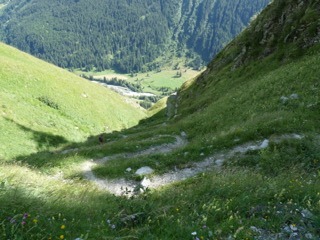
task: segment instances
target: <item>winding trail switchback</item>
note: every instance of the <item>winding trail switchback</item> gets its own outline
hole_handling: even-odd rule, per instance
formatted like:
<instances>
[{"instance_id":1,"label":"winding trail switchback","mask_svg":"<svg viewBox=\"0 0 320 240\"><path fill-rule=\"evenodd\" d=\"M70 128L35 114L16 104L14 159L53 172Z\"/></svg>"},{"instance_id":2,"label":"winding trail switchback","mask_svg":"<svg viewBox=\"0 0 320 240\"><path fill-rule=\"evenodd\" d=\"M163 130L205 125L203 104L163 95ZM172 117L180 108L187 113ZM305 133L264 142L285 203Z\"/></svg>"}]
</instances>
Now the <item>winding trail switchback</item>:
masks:
<instances>
[{"instance_id":1,"label":"winding trail switchback","mask_svg":"<svg viewBox=\"0 0 320 240\"><path fill-rule=\"evenodd\" d=\"M273 139L265 139L261 141L251 142L236 146L228 150L219 152L207 157L202 161L192 163L191 167L180 169L176 169L160 175L155 175L149 178L145 178L140 182L127 180L123 178L110 180L97 178L92 171L93 167L105 163L109 160L119 158L130 158L150 155L152 154L167 153L184 146L187 144L186 135L182 133L182 136L176 136L176 143L164 144L158 146L154 146L136 153L123 154L119 154L96 160L87 161L83 164L82 169L86 178L91 181L95 182L99 189L110 191L109 192L118 196L122 195L131 196L142 190L149 189L154 189L187 179L204 172L213 169L219 170L222 166L225 160L229 159L238 154L243 154L251 150L260 150L268 147L270 142L280 142L286 139L302 139L304 136L297 134L287 134L271 138Z\"/></svg>"}]
</instances>

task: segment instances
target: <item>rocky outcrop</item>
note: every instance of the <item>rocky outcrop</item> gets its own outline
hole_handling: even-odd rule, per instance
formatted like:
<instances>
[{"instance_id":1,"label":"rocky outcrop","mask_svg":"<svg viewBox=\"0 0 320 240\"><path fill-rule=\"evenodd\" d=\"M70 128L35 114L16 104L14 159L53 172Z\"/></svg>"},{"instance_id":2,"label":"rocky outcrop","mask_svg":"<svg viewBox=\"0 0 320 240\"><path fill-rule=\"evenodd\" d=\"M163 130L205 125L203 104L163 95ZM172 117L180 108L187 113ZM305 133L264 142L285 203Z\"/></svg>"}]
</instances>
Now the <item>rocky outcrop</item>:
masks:
<instances>
[{"instance_id":1,"label":"rocky outcrop","mask_svg":"<svg viewBox=\"0 0 320 240\"><path fill-rule=\"evenodd\" d=\"M320 24L319 19L320 13L319 4L316 4L316 1L307 1L300 0L296 1L289 1L289 4L283 1L277 1L273 4L268 6L265 10L265 14L261 14L251 25L238 39L238 44L237 49L238 55L233 59L234 63L232 68L235 69L245 64L254 59L260 59L265 57L290 45L290 51L283 51L279 56L285 61L286 58L291 58L300 55L302 51L320 42ZM244 47L247 51L243 51Z\"/></svg>"}]
</instances>

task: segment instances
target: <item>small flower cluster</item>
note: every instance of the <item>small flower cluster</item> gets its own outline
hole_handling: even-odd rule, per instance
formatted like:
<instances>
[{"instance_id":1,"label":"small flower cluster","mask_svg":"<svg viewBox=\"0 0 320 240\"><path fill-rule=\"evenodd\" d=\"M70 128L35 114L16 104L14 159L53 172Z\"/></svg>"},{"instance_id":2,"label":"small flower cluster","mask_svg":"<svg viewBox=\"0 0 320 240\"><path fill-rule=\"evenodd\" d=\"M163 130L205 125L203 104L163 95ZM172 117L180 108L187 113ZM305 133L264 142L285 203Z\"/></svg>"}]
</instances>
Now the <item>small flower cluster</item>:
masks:
<instances>
[{"instance_id":1,"label":"small flower cluster","mask_svg":"<svg viewBox=\"0 0 320 240\"><path fill-rule=\"evenodd\" d=\"M193 240L200 240L211 239L213 236L213 232L205 225L203 225L199 230L200 234L199 235L197 231L192 232L191 234L193 238Z\"/></svg>"},{"instance_id":2,"label":"small flower cluster","mask_svg":"<svg viewBox=\"0 0 320 240\"><path fill-rule=\"evenodd\" d=\"M27 221L30 216L28 213L24 213L24 214L21 215L21 214L16 215L12 217L8 217L7 220L11 223L9 224L16 225L21 225L23 226L27 224Z\"/></svg>"},{"instance_id":3,"label":"small flower cluster","mask_svg":"<svg viewBox=\"0 0 320 240\"><path fill-rule=\"evenodd\" d=\"M66 224L67 220L61 216L63 215L58 213L58 216L47 217L43 217L39 215L32 217L30 213L25 212L21 214L17 214L13 216L5 217L3 221L0 220L0 229L4 230L3 236L7 239L39 239L44 237L49 240L55 239L59 239L64 240L70 234L67 230ZM0 219L1 219L1 215L7 215L6 213L1 211ZM47 229L46 233L42 232L45 227Z\"/></svg>"}]
</instances>

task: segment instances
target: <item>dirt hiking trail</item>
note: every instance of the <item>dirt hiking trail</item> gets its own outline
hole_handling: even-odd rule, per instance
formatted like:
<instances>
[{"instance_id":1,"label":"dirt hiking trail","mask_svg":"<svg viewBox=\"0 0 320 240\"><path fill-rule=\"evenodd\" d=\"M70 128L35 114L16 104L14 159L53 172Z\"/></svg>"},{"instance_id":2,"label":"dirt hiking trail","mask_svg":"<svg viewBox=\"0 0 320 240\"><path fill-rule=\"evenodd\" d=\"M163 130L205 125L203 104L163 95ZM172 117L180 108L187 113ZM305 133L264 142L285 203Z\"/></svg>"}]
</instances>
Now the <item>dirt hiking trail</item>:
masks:
<instances>
[{"instance_id":1,"label":"dirt hiking trail","mask_svg":"<svg viewBox=\"0 0 320 240\"><path fill-rule=\"evenodd\" d=\"M266 148L269 146L270 142L280 142L287 139L302 139L304 136L297 134L286 134L281 136L254 142L249 142L235 147L226 151L222 151L209 156L202 161L193 163L192 166L182 169L175 169L161 175L154 175L149 178L145 177L141 182L127 180L123 178L110 180L97 178L94 174L92 170L97 165L103 164L112 159L123 158L132 158L154 154L163 154L171 152L187 145L186 135L183 131L180 136L175 136L176 142L169 144L163 144L158 146L154 146L140 152L120 154L109 156L101 159L85 161L82 166L82 170L85 177L90 181L94 182L98 187L100 189L108 191L113 194L119 196L124 195L129 197L137 194L147 189L156 189L163 186L187 179L206 171L214 169L219 170L225 161L226 160L231 158L238 154L244 154L251 150L258 150Z\"/></svg>"}]
</instances>

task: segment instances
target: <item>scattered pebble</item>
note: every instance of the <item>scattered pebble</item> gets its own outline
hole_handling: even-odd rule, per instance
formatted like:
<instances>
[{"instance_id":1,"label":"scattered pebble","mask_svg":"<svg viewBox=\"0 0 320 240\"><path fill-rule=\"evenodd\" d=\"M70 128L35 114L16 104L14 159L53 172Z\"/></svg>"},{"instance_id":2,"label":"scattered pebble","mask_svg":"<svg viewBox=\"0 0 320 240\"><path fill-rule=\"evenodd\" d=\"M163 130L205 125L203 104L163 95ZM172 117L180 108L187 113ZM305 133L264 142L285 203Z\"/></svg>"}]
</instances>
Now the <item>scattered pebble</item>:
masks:
<instances>
[{"instance_id":1,"label":"scattered pebble","mask_svg":"<svg viewBox=\"0 0 320 240\"><path fill-rule=\"evenodd\" d=\"M145 177L144 177L142 181L141 180L141 185L144 189L145 188L149 187L151 183L150 179L149 179Z\"/></svg>"},{"instance_id":2,"label":"scattered pebble","mask_svg":"<svg viewBox=\"0 0 320 240\"><path fill-rule=\"evenodd\" d=\"M76 152L80 149L77 148L73 148L75 149L67 149L61 152L61 154L66 154Z\"/></svg>"},{"instance_id":3,"label":"scattered pebble","mask_svg":"<svg viewBox=\"0 0 320 240\"><path fill-rule=\"evenodd\" d=\"M290 99L299 99L299 95L295 93L290 95Z\"/></svg>"},{"instance_id":4,"label":"scattered pebble","mask_svg":"<svg viewBox=\"0 0 320 240\"><path fill-rule=\"evenodd\" d=\"M283 104L287 103L290 99L293 100L299 99L299 95L295 93L291 94L289 97L283 96L280 97L280 100L282 103Z\"/></svg>"},{"instance_id":5,"label":"scattered pebble","mask_svg":"<svg viewBox=\"0 0 320 240\"><path fill-rule=\"evenodd\" d=\"M291 234L289 240L300 240L299 234L296 232L295 232Z\"/></svg>"},{"instance_id":6,"label":"scattered pebble","mask_svg":"<svg viewBox=\"0 0 320 240\"><path fill-rule=\"evenodd\" d=\"M187 135L183 130L181 133L181 137L187 137Z\"/></svg>"},{"instance_id":7,"label":"scattered pebble","mask_svg":"<svg viewBox=\"0 0 320 240\"><path fill-rule=\"evenodd\" d=\"M293 231L297 231L298 229L295 224L291 224L290 227L291 230Z\"/></svg>"},{"instance_id":8,"label":"scattered pebble","mask_svg":"<svg viewBox=\"0 0 320 240\"><path fill-rule=\"evenodd\" d=\"M223 165L224 161L223 159L219 159L215 161L215 164L217 167L221 167Z\"/></svg>"},{"instance_id":9,"label":"scattered pebble","mask_svg":"<svg viewBox=\"0 0 320 240\"><path fill-rule=\"evenodd\" d=\"M306 233L305 235L306 239L313 239L313 235L310 233Z\"/></svg>"},{"instance_id":10,"label":"scattered pebble","mask_svg":"<svg viewBox=\"0 0 320 240\"><path fill-rule=\"evenodd\" d=\"M267 148L269 144L269 140L267 139L265 139L262 143L259 148L262 149Z\"/></svg>"},{"instance_id":11,"label":"scattered pebble","mask_svg":"<svg viewBox=\"0 0 320 240\"><path fill-rule=\"evenodd\" d=\"M252 231L257 233L261 233L261 230L260 230L256 227L255 226L251 226L250 228Z\"/></svg>"},{"instance_id":12,"label":"scattered pebble","mask_svg":"<svg viewBox=\"0 0 320 240\"><path fill-rule=\"evenodd\" d=\"M313 218L313 214L308 210L307 209L303 209L301 212L302 216L305 218L309 218L309 219Z\"/></svg>"},{"instance_id":13,"label":"scattered pebble","mask_svg":"<svg viewBox=\"0 0 320 240\"><path fill-rule=\"evenodd\" d=\"M288 97L282 96L281 95L280 99L282 103L286 103L289 99Z\"/></svg>"}]
</instances>

